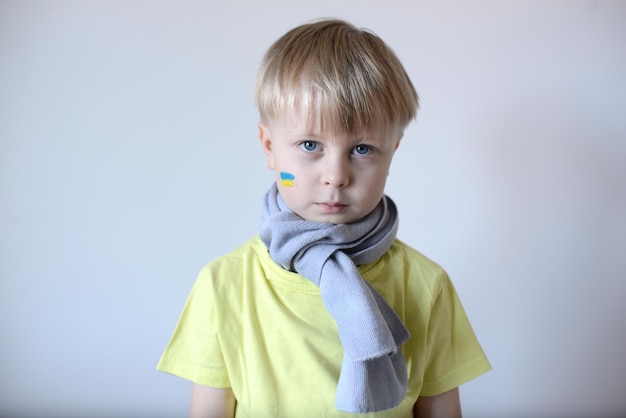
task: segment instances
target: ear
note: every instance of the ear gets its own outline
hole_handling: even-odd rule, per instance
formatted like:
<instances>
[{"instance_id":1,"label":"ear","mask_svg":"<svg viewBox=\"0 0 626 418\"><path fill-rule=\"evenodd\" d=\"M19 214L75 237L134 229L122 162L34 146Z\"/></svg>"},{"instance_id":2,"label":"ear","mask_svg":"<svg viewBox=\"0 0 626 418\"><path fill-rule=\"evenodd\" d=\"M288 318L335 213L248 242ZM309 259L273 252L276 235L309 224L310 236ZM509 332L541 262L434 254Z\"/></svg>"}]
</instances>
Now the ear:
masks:
<instances>
[{"instance_id":1,"label":"ear","mask_svg":"<svg viewBox=\"0 0 626 418\"><path fill-rule=\"evenodd\" d=\"M396 143L394 150L394 152L396 151L399 146L402 139L404 135L404 132L401 132L398 137Z\"/></svg>"},{"instance_id":2,"label":"ear","mask_svg":"<svg viewBox=\"0 0 626 418\"><path fill-rule=\"evenodd\" d=\"M258 126L259 126L259 137L263 151L266 157L267 161L268 168L273 169L275 168L273 155L271 138L270 134L269 129L263 122L260 122Z\"/></svg>"}]
</instances>

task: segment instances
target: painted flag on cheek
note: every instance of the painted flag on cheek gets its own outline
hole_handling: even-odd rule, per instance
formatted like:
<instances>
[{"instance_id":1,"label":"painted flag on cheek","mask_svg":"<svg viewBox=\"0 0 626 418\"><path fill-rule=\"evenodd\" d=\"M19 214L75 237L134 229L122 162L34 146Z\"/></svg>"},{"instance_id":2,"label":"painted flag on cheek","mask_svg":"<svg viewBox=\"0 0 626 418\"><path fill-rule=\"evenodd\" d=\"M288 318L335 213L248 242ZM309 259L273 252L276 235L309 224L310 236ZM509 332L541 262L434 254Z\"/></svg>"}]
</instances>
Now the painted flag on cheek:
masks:
<instances>
[{"instance_id":1,"label":"painted flag on cheek","mask_svg":"<svg viewBox=\"0 0 626 418\"><path fill-rule=\"evenodd\" d=\"M281 184L285 187L293 187L294 185L295 176L293 174L285 172L280 172Z\"/></svg>"}]
</instances>

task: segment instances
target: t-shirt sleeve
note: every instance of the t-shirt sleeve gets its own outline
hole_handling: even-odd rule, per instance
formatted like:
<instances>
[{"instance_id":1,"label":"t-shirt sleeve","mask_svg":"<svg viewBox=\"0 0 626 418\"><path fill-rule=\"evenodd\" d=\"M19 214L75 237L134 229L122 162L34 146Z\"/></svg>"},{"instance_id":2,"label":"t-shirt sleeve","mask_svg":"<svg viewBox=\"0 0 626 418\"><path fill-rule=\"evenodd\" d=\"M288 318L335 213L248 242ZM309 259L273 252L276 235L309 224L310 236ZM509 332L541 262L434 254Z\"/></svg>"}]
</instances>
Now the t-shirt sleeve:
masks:
<instances>
[{"instance_id":1,"label":"t-shirt sleeve","mask_svg":"<svg viewBox=\"0 0 626 418\"><path fill-rule=\"evenodd\" d=\"M450 390L490 370L491 366L486 357L478 341L451 281L446 273L442 271L442 278L440 290L434 302L428 326L426 349L427 347L426 366L421 396L434 396Z\"/></svg>"},{"instance_id":2,"label":"t-shirt sleeve","mask_svg":"<svg viewBox=\"0 0 626 418\"><path fill-rule=\"evenodd\" d=\"M218 387L229 387L230 385L217 333L215 310L213 305L214 293L211 283L211 277L209 268L204 268L200 273L187 300L174 332L159 361L157 369L207 386Z\"/></svg>"}]
</instances>

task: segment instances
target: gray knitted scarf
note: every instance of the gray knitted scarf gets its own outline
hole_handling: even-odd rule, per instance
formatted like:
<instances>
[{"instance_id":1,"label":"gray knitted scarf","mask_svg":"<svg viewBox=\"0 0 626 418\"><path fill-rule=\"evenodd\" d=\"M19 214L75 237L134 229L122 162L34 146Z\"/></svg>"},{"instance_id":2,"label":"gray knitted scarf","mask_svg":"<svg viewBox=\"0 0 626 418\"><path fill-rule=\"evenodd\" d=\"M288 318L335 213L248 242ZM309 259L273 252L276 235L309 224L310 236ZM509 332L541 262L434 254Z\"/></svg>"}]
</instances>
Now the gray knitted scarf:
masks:
<instances>
[{"instance_id":1,"label":"gray knitted scarf","mask_svg":"<svg viewBox=\"0 0 626 418\"><path fill-rule=\"evenodd\" d=\"M335 403L338 410L356 413L376 412L398 406L406 396L407 384L407 373L405 361L399 347L410 335L401 320L379 293L361 276L356 266L375 261L388 250L395 238L398 225L396 205L386 195L374 210L362 220L348 224L336 224L306 221L288 208L280 196L275 183L266 194L264 200L263 222L260 229L260 237L267 247L273 260L287 270L297 272L318 286L325 306L337 324L339 336L344 350L344 356L336 393Z\"/></svg>"}]
</instances>

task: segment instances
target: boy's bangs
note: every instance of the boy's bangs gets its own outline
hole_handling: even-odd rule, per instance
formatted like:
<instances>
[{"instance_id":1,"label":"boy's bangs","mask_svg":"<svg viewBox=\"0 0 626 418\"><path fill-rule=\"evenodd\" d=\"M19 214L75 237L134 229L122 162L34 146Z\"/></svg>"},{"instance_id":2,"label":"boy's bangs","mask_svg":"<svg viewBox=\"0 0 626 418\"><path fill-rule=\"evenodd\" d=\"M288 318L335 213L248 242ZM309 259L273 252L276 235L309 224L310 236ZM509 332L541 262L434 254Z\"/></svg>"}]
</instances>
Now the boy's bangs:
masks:
<instances>
[{"instance_id":1,"label":"boy's bangs","mask_svg":"<svg viewBox=\"0 0 626 418\"><path fill-rule=\"evenodd\" d=\"M267 97L267 113L265 117L269 119L279 119L284 116L301 118L306 117L306 126L313 127L320 132L331 134L346 134L353 136L366 131L387 129L396 124L398 121L389 120L389 115L376 108L375 103L380 103L380 99L367 94L363 94L355 100L340 96L335 89L330 89L317 80L305 79L298 82L285 83L281 86L275 86L273 97Z\"/></svg>"}]
</instances>

